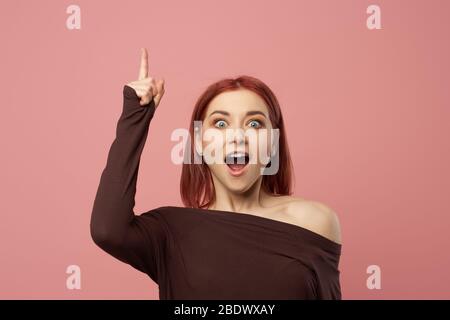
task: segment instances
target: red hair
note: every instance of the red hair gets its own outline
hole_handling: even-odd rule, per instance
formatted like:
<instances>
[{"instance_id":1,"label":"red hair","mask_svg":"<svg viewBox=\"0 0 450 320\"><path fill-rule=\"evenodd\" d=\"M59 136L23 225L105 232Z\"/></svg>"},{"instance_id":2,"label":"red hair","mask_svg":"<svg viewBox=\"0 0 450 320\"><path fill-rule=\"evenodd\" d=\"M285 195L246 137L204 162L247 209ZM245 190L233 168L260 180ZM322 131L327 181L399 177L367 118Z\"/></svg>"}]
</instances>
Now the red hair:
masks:
<instances>
[{"instance_id":1,"label":"red hair","mask_svg":"<svg viewBox=\"0 0 450 320\"><path fill-rule=\"evenodd\" d=\"M220 80L210 85L198 99L194 108L191 119L189 131L190 133L190 152L191 163L183 163L180 184L180 190L182 201L186 207L201 208L207 208L215 201L215 195L213 181L208 166L203 160L201 164L193 163L195 149L194 144L194 121L203 121L205 112L211 100L220 93L244 88L252 91L259 95L265 102L268 107L270 121L274 129L279 129L279 168L277 173L273 175L263 175L261 187L268 193L276 196L283 195L290 195L292 186L292 163L288 147L281 110L278 101L276 97L269 87L260 80L250 76L243 75L234 79L228 78Z\"/></svg>"}]
</instances>

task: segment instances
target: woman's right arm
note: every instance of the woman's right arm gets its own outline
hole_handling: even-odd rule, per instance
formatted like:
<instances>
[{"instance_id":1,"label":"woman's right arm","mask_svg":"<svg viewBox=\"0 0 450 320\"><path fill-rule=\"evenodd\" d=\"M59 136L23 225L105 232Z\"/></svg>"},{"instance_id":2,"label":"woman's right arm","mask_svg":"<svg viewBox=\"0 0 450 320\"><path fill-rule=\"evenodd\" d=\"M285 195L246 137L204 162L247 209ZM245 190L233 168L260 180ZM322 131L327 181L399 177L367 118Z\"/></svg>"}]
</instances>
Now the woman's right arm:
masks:
<instances>
[{"instance_id":1,"label":"woman's right arm","mask_svg":"<svg viewBox=\"0 0 450 320\"><path fill-rule=\"evenodd\" d=\"M144 70L147 57L146 51L142 53L141 70L138 81L131 82L123 87L123 106L122 113L117 123L116 136L109 151L106 165L101 176L91 215L90 230L93 241L102 249L118 259L149 275L152 279L158 282L158 271L161 267L164 250L165 235L167 230L163 220L158 211L154 210L141 215L135 215L134 211L136 187L140 158L147 138L149 125L164 91L160 81L156 87L153 81ZM154 98L159 94L158 100Z\"/></svg>"}]
</instances>

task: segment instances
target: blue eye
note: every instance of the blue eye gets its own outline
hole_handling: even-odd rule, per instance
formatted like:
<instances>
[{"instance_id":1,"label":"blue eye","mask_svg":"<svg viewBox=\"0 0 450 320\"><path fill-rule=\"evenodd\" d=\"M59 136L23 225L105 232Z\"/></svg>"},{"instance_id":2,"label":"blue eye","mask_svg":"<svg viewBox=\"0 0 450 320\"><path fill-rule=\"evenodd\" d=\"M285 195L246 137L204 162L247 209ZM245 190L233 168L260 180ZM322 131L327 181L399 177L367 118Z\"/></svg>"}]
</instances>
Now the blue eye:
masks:
<instances>
[{"instance_id":1,"label":"blue eye","mask_svg":"<svg viewBox=\"0 0 450 320\"><path fill-rule=\"evenodd\" d=\"M226 124L226 122L222 120L218 120L217 122L216 120L215 126L219 128L223 128Z\"/></svg>"},{"instance_id":2,"label":"blue eye","mask_svg":"<svg viewBox=\"0 0 450 320\"><path fill-rule=\"evenodd\" d=\"M251 122L250 120L250 126L254 128L260 128L261 126L260 122L256 120L252 120ZM256 125L251 125L254 124Z\"/></svg>"}]
</instances>

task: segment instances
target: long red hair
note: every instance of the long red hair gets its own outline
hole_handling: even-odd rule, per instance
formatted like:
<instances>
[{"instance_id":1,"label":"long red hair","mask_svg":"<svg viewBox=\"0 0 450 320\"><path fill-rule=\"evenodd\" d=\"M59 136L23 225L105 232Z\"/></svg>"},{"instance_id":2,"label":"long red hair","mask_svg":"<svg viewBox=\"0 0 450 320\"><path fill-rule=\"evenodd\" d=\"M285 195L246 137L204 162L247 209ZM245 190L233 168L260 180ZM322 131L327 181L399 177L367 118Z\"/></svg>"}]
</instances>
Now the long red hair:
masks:
<instances>
[{"instance_id":1,"label":"long red hair","mask_svg":"<svg viewBox=\"0 0 450 320\"><path fill-rule=\"evenodd\" d=\"M247 75L243 75L236 78L228 78L220 80L210 85L198 99L192 114L189 131L190 133L190 152L190 163L183 162L180 184L180 190L182 201L186 207L199 208L207 208L215 201L215 195L213 181L208 166L203 160L201 164L193 163L195 149L194 144L194 121L203 121L206 109L213 98L222 92L244 88L252 91L259 95L265 102L268 108L270 121L274 129L279 129L279 168L277 173L273 175L263 175L261 187L268 193L277 196L291 194L293 169L287 142L282 114L277 98L269 87L259 79Z\"/></svg>"}]
</instances>

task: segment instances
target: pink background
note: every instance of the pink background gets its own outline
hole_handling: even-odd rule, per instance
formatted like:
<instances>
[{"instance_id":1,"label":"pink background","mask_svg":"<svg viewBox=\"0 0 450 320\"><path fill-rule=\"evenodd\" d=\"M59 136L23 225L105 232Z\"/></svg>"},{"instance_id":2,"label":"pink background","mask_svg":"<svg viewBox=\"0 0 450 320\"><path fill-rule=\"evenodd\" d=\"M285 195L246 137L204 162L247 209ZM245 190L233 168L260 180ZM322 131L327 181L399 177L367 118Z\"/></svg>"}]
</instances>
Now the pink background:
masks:
<instances>
[{"instance_id":1,"label":"pink background","mask_svg":"<svg viewBox=\"0 0 450 320\"><path fill-rule=\"evenodd\" d=\"M296 175L295 195L324 202L338 213L342 228L341 284L343 299L450 298L450 256L449 251L450 191L450 89L449 1L237 1L130 1L9 1L2 5L0 27L2 43L0 80L3 101L0 128L1 159L0 298L46 298L67 299L115 298L158 299L158 286L145 275L101 251L90 238L89 223L92 205L121 109L123 84L138 79L139 47L146 47L149 52L150 75L166 78L166 93L152 123L140 167L135 212L140 213L162 205L181 205L178 190L181 167L170 162L170 133L176 128L186 128L196 99L206 86L222 77L250 74L266 82L279 98L285 118ZM366 26L366 9L371 3L381 6L382 30L369 30ZM81 290L67 290L66 285L66 267L72 264L81 266ZM81 6L81 30L66 29L67 8L71 3ZM381 267L381 290L368 290L366 268L373 263Z\"/></svg>"}]
</instances>

